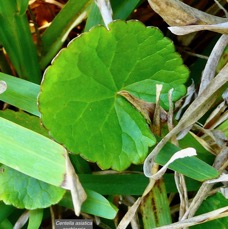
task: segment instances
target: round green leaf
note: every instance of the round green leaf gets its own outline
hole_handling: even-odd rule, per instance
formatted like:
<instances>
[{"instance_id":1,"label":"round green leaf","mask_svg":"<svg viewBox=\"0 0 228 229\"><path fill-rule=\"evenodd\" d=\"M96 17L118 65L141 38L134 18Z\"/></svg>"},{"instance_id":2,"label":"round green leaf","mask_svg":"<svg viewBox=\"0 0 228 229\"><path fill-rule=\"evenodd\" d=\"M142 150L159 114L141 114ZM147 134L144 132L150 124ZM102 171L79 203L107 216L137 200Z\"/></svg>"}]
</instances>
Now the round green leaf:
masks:
<instances>
[{"instance_id":1,"label":"round green leaf","mask_svg":"<svg viewBox=\"0 0 228 229\"><path fill-rule=\"evenodd\" d=\"M0 200L3 200L7 204L13 205L18 208L23 208L32 210L33 209L41 208L45 208L57 203L61 200L65 192L65 190L61 188L51 185L28 176L6 166L0 166Z\"/></svg>"},{"instance_id":2,"label":"round green leaf","mask_svg":"<svg viewBox=\"0 0 228 229\"><path fill-rule=\"evenodd\" d=\"M124 170L132 163L142 163L148 153L148 147L155 145L155 139L142 115L127 101L117 92L125 89L138 98L151 102L155 101L155 90L156 84L163 84L164 88L161 95L161 101L164 106L168 106L167 92L170 88L174 88L174 101L186 93L183 83L187 80L188 70L182 65L182 61L179 55L175 53L173 44L167 39L162 34L157 28L146 28L142 23L135 21L124 22L118 21L109 24L109 30L101 26L96 27L72 41L69 46L60 53L46 72L41 87L41 92L39 98L39 106L44 125L50 130L50 134L59 142L65 145L69 151L80 154L86 159L97 163L103 169L112 168L118 170Z\"/></svg>"}]
</instances>

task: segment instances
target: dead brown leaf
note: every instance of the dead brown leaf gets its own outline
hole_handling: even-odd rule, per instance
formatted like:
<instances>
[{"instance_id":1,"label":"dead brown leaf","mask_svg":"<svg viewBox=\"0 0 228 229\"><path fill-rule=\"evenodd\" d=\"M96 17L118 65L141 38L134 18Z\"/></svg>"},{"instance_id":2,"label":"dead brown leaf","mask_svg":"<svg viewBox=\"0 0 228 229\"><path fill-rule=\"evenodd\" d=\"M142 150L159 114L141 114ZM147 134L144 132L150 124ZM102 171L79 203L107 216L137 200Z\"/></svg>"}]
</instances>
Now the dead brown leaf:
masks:
<instances>
[{"instance_id":1,"label":"dead brown leaf","mask_svg":"<svg viewBox=\"0 0 228 229\"><path fill-rule=\"evenodd\" d=\"M204 24L208 25L213 24L217 24L225 22L227 22L227 18L222 18L208 14L204 12L194 8L178 0L164 0L162 1L158 0L148 0L149 3L152 9L162 17L166 23L172 26L196 25L200 25Z\"/></svg>"}]
</instances>

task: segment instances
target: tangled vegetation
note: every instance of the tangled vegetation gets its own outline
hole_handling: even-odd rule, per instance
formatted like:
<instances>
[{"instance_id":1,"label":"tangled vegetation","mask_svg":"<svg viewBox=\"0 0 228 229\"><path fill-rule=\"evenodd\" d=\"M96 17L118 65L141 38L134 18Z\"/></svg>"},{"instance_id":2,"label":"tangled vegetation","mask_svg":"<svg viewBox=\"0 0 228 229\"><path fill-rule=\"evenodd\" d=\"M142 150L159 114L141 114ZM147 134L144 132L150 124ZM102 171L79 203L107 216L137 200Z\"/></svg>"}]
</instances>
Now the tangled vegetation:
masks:
<instances>
[{"instance_id":1,"label":"tangled vegetation","mask_svg":"<svg viewBox=\"0 0 228 229\"><path fill-rule=\"evenodd\" d=\"M9 0L0 2L0 106L0 228L55 228L55 219L91 219L95 228L159 228L163 229L188 228L225 228L228 223L227 177L228 155L228 110L228 63L228 20L226 8L227 4L224 0L203 2L171 0L158 1L126 0L122 1L108 0Z\"/></svg>"}]
</instances>

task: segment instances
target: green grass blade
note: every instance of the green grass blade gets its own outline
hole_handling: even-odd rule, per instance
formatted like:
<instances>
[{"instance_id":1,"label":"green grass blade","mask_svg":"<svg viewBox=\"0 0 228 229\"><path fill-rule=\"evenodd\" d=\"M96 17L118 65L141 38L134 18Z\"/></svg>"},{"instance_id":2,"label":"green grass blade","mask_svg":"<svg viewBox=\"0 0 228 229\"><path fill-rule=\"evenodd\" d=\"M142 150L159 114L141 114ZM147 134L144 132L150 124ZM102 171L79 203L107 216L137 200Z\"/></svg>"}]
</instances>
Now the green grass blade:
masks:
<instances>
[{"instance_id":1,"label":"green grass blade","mask_svg":"<svg viewBox=\"0 0 228 229\"><path fill-rule=\"evenodd\" d=\"M119 1L111 0L112 7L113 11L113 18L116 19L122 19L124 20L128 18L128 17L133 11L137 6L139 3L140 5L140 0L131 0Z\"/></svg>"},{"instance_id":2,"label":"green grass blade","mask_svg":"<svg viewBox=\"0 0 228 229\"><path fill-rule=\"evenodd\" d=\"M30 214L29 221L27 229L39 229L42 222L43 216L43 209L37 209L35 210L30 210Z\"/></svg>"},{"instance_id":3,"label":"green grass blade","mask_svg":"<svg viewBox=\"0 0 228 229\"><path fill-rule=\"evenodd\" d=\"M65 158L66 150L62 146L47 138L30 130L16 124L0 117L0 124L1 128L0 135L0 163L10 167L19 171L27 175L50 184L57 186L61 186L63 181L66 170Z\"/></svg>"},{"instance_id":4,"label":"green grass blade","mask_svg":"<svg viewBox=\"0 0 228 229\"><path fill-rule=\"evenodd\" d=\"M10 74L11 76L12 72L12 71L8 62L4 53L4 50L0 48L0 67L1 71L7 74Z\"/></svg>"},{"instance_id":5,"label":"green grass blade","mask_svg":"<svg viewBox=\"0 0 228 229\"><path fill-rule=\"evenodd\" d=\"M77 22L80 23L80 21L78 21L79 16L85 11L88 6L93 1L89 0L80 0L82 1L69 0L64 7L55 18L52 23L47 29L44 33L42 37L42 50L43 56L41 60L41 66L43 70L54 57L60 49L65 41L67 37L69 32L77 25Z\"/></svg>"},{"instance_id":6,"label":"green grass blade","mask_svg":"<svg viewBox=\"0 0 228 229\"><path fill-rule=\"evenodd\" d=\"M144 197L140 206L144 228L147 229L153 228L165 225L172 223L171 217L168 200L166 190L165 184L163 180L159 180L155 185L151 191Z\"/></svg>"},{"instance_id":7,"label":"green grass blade","mask_svg":"<svg viewBox=\"0 0 228 229\"><path fill-rule=\"evenodd\" d=\"M39 83L41 80L41 73L38 58L37 51L35 46L33 42L29 26L25 12L25 3L17 5L17 3L13 0L7 1L0 1L0 36L0 42L3 46L8 54L11 61L18 74L21 78L26 79L35 83Z\"/></svg>"},{"instance_id":8,"label":"green grass blade","mask_svg":"<svg viewBox=\"0 0 228 229\"><path fill-rule=\"evenodd\" d=\"M80 180L85 188L93 190L103 195L142 195L149 181L147 177L144 176L144 174L111 174L101 175L83 174L79 174ZM174 174L165 174L163 178L166 186L167 193L176 193L177 191L175 184L174 178ZM187 191L196 191L200 187L201 183L190 178L186 177Z\"/></svg>"},{"instance_id":9,"label":"green grass blade","mask_svg":"<svg viewBox=\"0 0 228 229\"><path fill-rule=\"evenodd\" d=\"M17 7L17 11L18 10L20 14L24 14L26 12L29 2L29 0L25 0L21 1L22 0L16 0Z\"/></svg>"},{"instance_id":10,"label":"green grass blade","mask_svg":"<svg viewBox=\"0 0 228 229\"><path fill-rule=\"evenodd\" d=\"M142 195L142 194L148 184L149 180L149 179L142 174L111 174L101 175L83 174L79 174L79 176L80 180L85 188L93 190L103 195Z\"/></svg>"},{"instance_id":11,"label":"green grass blade","mask_svg":"<svg viewBox=\"0 0 228 229\"><path fill-rule=\"evenodd\" d=\"M41 125L40 120L38 117L34 116L22 111L15 111L8 109L7 109L3 111L0 111L0 117L1 117L10 121L16 124L20 125L24 127L40 134L44 136L49 138L49 135L47 130Z\"/></svg>"},{"instance_id":12,"label":"green grass blade","mask_svg":"<svg viewBox=\"0 0 228 229\"><path fill-rule=\"evenodd\" d=\"M0 73L0 80L6 81L7 85L7 90L2 94L0 94L0 100L19 108L34 115L39 116L40 116L37 105L37 98L40 88L40 86L36 84L11 76L6 74Z\"/></svg>"},{"instance_id":13,"label":"green grass blade","mask_svg":"<svg viewBox=\"0 0 228 229\"><path fill-rule=\"evenodd\" d=\"M94 1L94 4L93 2L88 10L88 17L86 21L86 25L85 26L84 31L87 32L94 26L99 24L104 25L104 23L101 16L100 12L97 6Z\"/></svg>"},{"instance_id":14,"label":"green grass blade","mask_svg":"<svg viewBox=\"0 0 228 229\"><path fill-rule=\"evenodd\" d=\"M128 17L140 2L140 0L129 0L121 1L111 0L111 4L113 12L113 19L119 19L126 20ZM96 4L94 3L93 3L89 11L87 20L86 21L86 25L84 31L87 31L94 26L100 24L104 25L103 20L101 16L100 12Z\"/></svg>"}]
</instances>

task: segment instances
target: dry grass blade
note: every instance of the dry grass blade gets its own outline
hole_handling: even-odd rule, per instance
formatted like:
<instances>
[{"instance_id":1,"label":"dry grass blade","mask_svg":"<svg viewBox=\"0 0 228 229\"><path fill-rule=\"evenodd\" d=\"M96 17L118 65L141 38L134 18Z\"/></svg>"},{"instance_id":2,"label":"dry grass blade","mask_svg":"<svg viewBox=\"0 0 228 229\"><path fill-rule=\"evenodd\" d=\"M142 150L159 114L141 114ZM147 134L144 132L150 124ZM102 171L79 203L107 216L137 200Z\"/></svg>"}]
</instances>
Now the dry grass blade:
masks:
<instances>
[{"instance_id":1,"label":"dry grass blade","mask_svg":"<svg viewBox=\"0 0 228 229\"><path fill-rule=\"evenodd\" d=\"M189 203L188 199L187 190L185 179L183 174L180 174L176 172L174 174L174 178L175 182L179 195L180 200L179 215L179 219L181 219L188 207ZM173 122L173 114L174 110L173 108L172 97L173 89L171 89L168 94L169 102L168 122L168 128L170 132L174 127ZM171 140L172 143L178 146L178 142L176 136L173 136Z\"/></svg>"},{"instance_id":2,"label":"dry grass blade","mask_svg":"<svg viewBox=\"0 0 228 229\"><path fill-rule=\"evenodd\" d=\"M127 228L128 224L130 223L136 212L142 200L142 198L138 198L134 204L130 207L128 211L125 215L123 219L121 221L117 227L117 229L123 229Z\"/></svg>"},{"instance_id":3,"label":"dry grass blade","mask_svg":"<svg viewBox=\"0 0 228 229\"><path fill-rule=\"evenodd\" d=\"M107 29L108 29L108 24L113 21L112 16L113 12L112 11L111 4L109 0L95 0L95 2L97 5L99 9L104 22Z\"/></svg>"},{"instance_id":4,"label":"dry grass blade","mask_svg":"<svg viewBox=\"0 0 228 229\"><path fill-rule=\"evenodd\" d=\"M18 219L13 228L14 229L21 229L27 222L30 215L29 211L25 211Z\"/></svg>"},{"instance_id":5,"label":"dry grass blade","mask_svg":"<svg viewBox=\"0 0 228 229\"><path fill-rule=\"evenodd\" d=\"M212 25L196 25L182 26L178 26L168 27L169 30L176 35L185 35L191 33L200 31L205 30L207 30L220 33L223 34L228 34L228 22L226 22L224 23L216 24Z\"/></svg>"},{"instance_id":6,"label":"dry grass blade","mask_svg":"<svg viewBox=\"0 0 228 229\"><path fill-rule=\"evenodd\" d=\"M146 102L142 100L135 97L128 92L124 90L123 90L116 93L122 96L132 104L143 116L146 120L149 125L151 122L151 117L153 116L155 108L155 104L154 103Z\"/></svg>"},{"instance_id":7,"label":"dry grass blade","mask_svg":"<svg viewBox=\"0 0 228 229\"><path fill-rule=\"evenodd\" d=\"M74 208L75 213L78 217L80 215L81 207L82 203L86 200L87 196L85 191L81 184L72 164L67 154L66 157L66 171L67 169L66 175L66 179L64 184L63 187L70 190L71 192L72 200Z\"/></svg>"},{"instance_id":8,"label":"dry grass blade","mask_svg":"<svg viewBox=\"0 0 228 229\"><path fill-rule=\"evenodd\" d=\"M192 83L187 89L187 93L183 104L178 111L175 117L177 121L178 120L179 120L181 116L181 115L186 107L190 105L188 104L190 104L192 99L194 98L195 92L195 85L193 80Z\"/></svg>"},{"instance_id":9,"label":"dry grass blade","mask_svg":"<svg viewBox=\"0 0 228 229\"><path fill-rule=\"evenodd\" d=\"M208 14L194 8L178 0L165 0L161 1L157 0L148 0L149 3L153 10L161 16L166 22L168 24L171 26L176 26L191 25L196 24L194 25L205 24L217 24L225 22L227 22L227 19L223 18L222 18Z\"/></svg>"},{"instance_id":10,"label":"dry grass blade","mask_svg":"<svg viewBox=\"0 0 228 229\"><path fill-rule=\"evenodd\" d=\"M209 212L195 217L185 220L181 221L177 223L173 223L173 224L160 227L154 228L157 229L176 229L193 226L194 225L200 224L217 219L221 218L226 217L228 216L228 207L225 207L218 209L214 211Z\"/></svg>"},{"instance_id":11,"label":"dry grass blade","mask_svg":"<svg viewBox=\"0 0 228 229\"><path fill-rule=\"evenodd\" d=\"M203 91L211 81L215 75L217 65L222 55L224 50L228 44L228 35L222 35L219 40L218 40L211 53L208 60L203 73L202 77L199 92L199 96Z\"/></svg>"},{"instance_id":12,"label":"dry grass blade","mask_svg":"<svg viewBox=\"0 0 228 229\"><path fill-rule=\"evenodd\" d=\"M212 128L210 129L214 128L220 124L228 118L228 112L226 112L226 110L228 106L228 104L227 106L224 100L223 102L218 105L211 114L206 121L204 125L204 128ZM223 115L225 116L220 122L220 120Z\"/></svg>"},{"instance_id":13,"label":"dry grass blade","mask_svg":"<svg viewBox=\"0 0 228 229\"><path fill-rule=\"evenodd\" d=\"M228 180L228 174L222 174L219 178L207 181L207 183L212 183L227 182Z\"/></svg>"}]
</instances>

